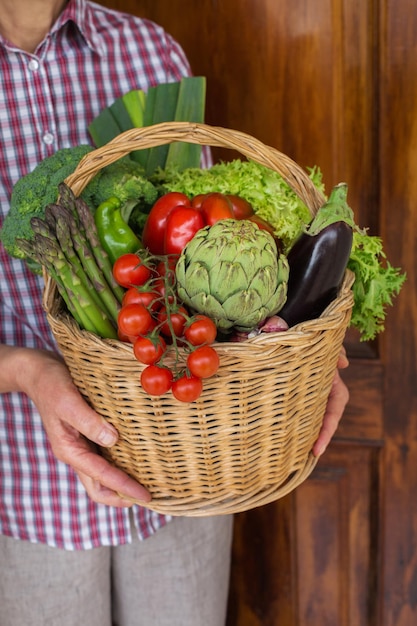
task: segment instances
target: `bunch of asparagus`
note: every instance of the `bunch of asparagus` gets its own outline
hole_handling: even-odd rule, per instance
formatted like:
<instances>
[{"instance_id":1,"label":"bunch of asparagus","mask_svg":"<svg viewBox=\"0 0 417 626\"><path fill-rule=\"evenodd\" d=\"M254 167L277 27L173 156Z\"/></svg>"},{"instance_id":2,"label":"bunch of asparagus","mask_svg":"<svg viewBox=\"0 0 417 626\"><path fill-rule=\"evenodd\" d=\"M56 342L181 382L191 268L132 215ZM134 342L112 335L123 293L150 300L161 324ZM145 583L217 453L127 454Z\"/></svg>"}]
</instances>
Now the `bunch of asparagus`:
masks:
<instances>
[{"instance_id":1,"label":"bunch of asparagus","mask_svg":"<svg viewBox=\"0 0 417 626\"><path fill-rule=\"evenodd\" d=\"M100 243L93 215L87 204L80 198L76 198L72 191L65 183L61 183L58 189L59 195L57 203L46 205L44 219L35 217L30 220L34 235L32 240L20 240L19 244L28 257L40 263L55 282L59 291L71 314L81 327L104 338L117 338L117 318L124 290L114 281L110 259Z\"/></svg>"}]
</instances>

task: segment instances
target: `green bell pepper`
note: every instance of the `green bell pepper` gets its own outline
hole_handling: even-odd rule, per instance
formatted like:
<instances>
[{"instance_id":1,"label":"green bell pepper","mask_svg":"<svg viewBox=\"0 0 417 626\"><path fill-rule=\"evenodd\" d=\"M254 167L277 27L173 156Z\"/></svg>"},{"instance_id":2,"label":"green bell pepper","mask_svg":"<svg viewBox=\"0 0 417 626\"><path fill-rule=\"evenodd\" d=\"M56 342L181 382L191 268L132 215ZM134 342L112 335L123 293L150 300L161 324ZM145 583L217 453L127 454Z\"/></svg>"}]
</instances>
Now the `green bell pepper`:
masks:
<instances>
[{"instance_id":1,"label":"green bell pepper","mask_svg":"<svg viewBox=\"0 0 417 626\"><path fill-rule=\"evenodd\" d=\"M134 232L122 217L121 208L121 203L117 197L111 197L99 205L95 212L94 217L100 241L103 247L109 256L113 265L117 258L127 253L133 253L143 247L141 242Z\"/></svg>"}]
</instances>

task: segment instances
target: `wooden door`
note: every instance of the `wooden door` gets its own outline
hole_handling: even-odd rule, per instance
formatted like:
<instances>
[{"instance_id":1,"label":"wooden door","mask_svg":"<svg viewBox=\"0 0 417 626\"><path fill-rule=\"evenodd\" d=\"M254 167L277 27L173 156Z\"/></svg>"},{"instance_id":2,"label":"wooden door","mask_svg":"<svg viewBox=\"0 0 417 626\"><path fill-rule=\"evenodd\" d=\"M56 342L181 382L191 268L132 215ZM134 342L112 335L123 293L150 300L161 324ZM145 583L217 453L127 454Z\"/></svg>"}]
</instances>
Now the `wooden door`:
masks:
<instances>
[{"instance_id":1,"label":"wooden door","mask_svg":"<svg viewBox=\"0 0 417 626\"><path fill-rule=\"evenodd\" d=\"M293 493L277 502L236 517L228 625L235 626L410 626L417 624L417 534L416 497L417 475L416 329L417 319L415 260L417 217L417 152L417 11L413 0L107 0L102 3L146 17L166 27L181 42L196 74L205 75L208 81L207 122L244 131L283 151L304 167L320 165L327 190L342 180L349 184L349 203L355 211L357 222L382 236L390 263L407 271L408 281L387 318L385 333L374 342L362 343L354 332L349 332L345 342L352 363L344 375L352 396L336 437L310 478ZM227 159L234 155L219 150L215 156Z\"/></svg>"}]
</instances>

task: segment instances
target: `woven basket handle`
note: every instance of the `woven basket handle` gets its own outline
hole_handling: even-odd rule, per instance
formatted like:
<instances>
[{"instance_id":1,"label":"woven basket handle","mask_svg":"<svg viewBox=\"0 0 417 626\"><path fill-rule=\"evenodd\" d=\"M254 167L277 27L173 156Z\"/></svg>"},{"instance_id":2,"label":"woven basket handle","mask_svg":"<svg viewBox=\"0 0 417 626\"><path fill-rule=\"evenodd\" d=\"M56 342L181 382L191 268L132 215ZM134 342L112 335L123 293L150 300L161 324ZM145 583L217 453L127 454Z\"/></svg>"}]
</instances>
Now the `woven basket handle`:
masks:
<instances>
[{"instance_id":1,"label":"woven basket handle","mask_svg":"<svg viewBox=\"0 0 417 626\"><path fill-rule=\"evenodd\" d=\"M237 151L249 159L278 172L309 209L313 216L324 202L325 198L317 189L306 172L296 163L286 155L243 132L203 124L183 122L167 122L141 128L128 130L109 142L104 146L89 153L81 160L76 169L65 181L72 190L78 196L95 175L104 167L133 151L171 143L178 141L225 148Z\"/></svg>"}]
</instances>

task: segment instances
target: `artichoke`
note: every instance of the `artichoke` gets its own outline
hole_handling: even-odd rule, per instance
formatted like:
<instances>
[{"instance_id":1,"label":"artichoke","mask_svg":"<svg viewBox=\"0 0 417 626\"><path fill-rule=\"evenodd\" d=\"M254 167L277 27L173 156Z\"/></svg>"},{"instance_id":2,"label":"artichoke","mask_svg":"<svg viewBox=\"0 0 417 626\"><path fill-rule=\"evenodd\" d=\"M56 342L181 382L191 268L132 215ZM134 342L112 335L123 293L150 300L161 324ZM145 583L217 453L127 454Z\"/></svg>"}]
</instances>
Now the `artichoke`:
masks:
<instances>
[{"instance_id":1,"label":"artichoke","mask_svg":"<svg viewBox=\"0 0 417 626\"><path fill-rule=\"evenodd\" d=\"M239 331L249 331L257 327L260 322L279 311L286 301L289 268L286 256L278 252L276 244L270 233L261 229L253 222L246 220L223 219L211 226L207 226L198 231L191 241L187 243L181 254L176 267L177 290L179 298L192 310L211 317L220 331L227 332L233 328Z\"/></svg>"}]
</instances>

